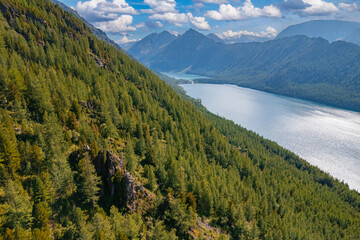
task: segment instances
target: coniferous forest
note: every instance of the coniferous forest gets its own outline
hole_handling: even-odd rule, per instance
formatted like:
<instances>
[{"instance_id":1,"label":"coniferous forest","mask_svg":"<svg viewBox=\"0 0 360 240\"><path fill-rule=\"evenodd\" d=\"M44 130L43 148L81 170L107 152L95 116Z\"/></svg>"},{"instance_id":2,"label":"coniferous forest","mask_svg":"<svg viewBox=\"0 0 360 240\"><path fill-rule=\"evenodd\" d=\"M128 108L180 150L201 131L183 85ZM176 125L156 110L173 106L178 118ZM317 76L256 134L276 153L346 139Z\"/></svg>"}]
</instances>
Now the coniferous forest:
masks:
<instances>
[{"instance_id":1,"label":"coniferous forest","mask_svg":"<svg viewBox=\"0 0 360 240\"><path fill-rule=\"evenodd\" d=\"M181 96L149 70L110 45L97 39L81 20L47 0L0 0L0 239L224 239L360 239L360 195L343 184L276 144L208 112L194 100Z\"/></svg>"}]
</instances>

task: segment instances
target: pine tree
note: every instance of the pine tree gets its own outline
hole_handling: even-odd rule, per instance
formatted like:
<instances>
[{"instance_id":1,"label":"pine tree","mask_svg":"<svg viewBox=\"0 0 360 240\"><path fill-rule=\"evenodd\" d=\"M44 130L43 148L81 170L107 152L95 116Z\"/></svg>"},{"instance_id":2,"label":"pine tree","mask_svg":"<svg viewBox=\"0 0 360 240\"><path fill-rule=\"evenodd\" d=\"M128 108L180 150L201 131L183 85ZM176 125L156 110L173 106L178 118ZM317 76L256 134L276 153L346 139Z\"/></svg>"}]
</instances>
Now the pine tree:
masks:
<instances>
[{"instance_id":1,"label":"pine tree","mask_svg":"<svg viewBox=\"0 0 360 240\"><path fill-rule=\"evenodd\" d=\"M20 155L17 148L17 141L13 127L13 124L6 111L2 109L0 109L0 161L1 161L8 167L9 171L10 172L14 174L20 167Z\"/></svg>"},{"instance_id":2,"label":"pine tree","mask_svg":"<svg viewBox=\"0 0 360 240\"><path fill-rule=\"evenodd\" d=\"M147 165L146 167L145 165L145 171L147 174L148 183L147 183L146 187L150 190L154 192L157 190L157 186L156 179L154 171L154 167L152 166Z\"/></svg>"},{"instance_id":3,"label":"pine tree","mask_svg":"<svg viewBox=\"0 0 360 240\"><path fill-rule=\"evenodd\" d=\"M115 235L114 234L111 230L111 226L110 222L106 216L105 213L96 213L93 218L92 223L93 227L94 239L99 240L113 240L115 239Z\"/></svg>"},{"instance_id":4,"label":"pine tree","mask_svg":"<svg viewBox=\"0 0 360 240\"><path fill-rule=\"evenodd\" d=\"M166 227L162 221L157 221L153 227L152 227L149 238L151 240L175 240L179 238L176 235L175 229L173 229L170 232L166 231Z\"/></svg>"},{"instance_id":5,"label":"pine tree","mask_svg":"<svg viewBox=\"0 0 360 240\"><path fill-rule=\"evenodd\" d=\"M125 153L126 167L128 171L132 172L136 170L138 163L138 162L137 158L134 153L134 149L133 144L130 138L129 138L126 145L125 149Z\"/></svg>"},{"instance_id":6,"label":"pine tree","mask_svg":"<svg viewBox=\"0 0 360 240\"><path fill-rule=\"evenodd\" d=\"M20 183L10 180L5 184L5 203L3 206L5 213L4 226L9 227L7 228L13 229L16 227L21 227L25 229L29 228L32 221L32 215L31 217L32 209L32 204L28 195L21 185Z\"/></svg>"},{"instance_id":7,"label":"pine tree","mask_svg":"<svg viewBox=\"0 0 360 240\"><path fill-rule=\"evenodd\" d=\"M91 163L90 158L87 154L84 158L79 161L78 166L78 167L80 174L81 179L80 190L84 197L84 203L91 203L94 207L97 202L99 198L99 194L98 196L100 190L99 186L101 181L100 182L100 177L97 176L95 168L93 164Z\"/></svg>"}]
</instances>

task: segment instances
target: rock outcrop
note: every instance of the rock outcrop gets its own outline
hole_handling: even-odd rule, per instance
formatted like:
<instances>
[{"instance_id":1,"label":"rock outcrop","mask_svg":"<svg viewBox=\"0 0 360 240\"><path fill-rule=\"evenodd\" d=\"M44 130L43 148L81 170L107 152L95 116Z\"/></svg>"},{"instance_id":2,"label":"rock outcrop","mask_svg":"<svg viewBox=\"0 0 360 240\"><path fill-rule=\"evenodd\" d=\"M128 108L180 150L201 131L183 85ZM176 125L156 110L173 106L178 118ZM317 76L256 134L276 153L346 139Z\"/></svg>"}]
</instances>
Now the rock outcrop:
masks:
<instances>
[{"instance_id":1,"label":"rock outcrop","mask_svg":"<svg viewBox=\"0 0 360 240\"><path fill-rule=\"evenodd\" d=\"M137 207L137 200L141 199L150 198L153 194L142 185L136 183L136 180L131 173L127 171L125 167L124 160L115 154L112 150L107 150L105 153L102 149L98 154L93 163L94 163L97 174L101 177L103 184L101 194L111 197L111 202L115 203L120 208L125 206L132 212L136 211Z\"/></svg>"},{"instance_id":2,"label":"rock outcrop","mask_svg":"<svg viewBox=\"0 0 360 240\"><path fill-rule=\"evenodd\" d=\"M129 172L125 172L125 173L122 180L122 184L124 185L123 192L125 196L125 201L127 205L127 207L133 211L137 210L136 209L136 200L137 196L135 188L135 179Z\"/></svg>"}]
</instances>

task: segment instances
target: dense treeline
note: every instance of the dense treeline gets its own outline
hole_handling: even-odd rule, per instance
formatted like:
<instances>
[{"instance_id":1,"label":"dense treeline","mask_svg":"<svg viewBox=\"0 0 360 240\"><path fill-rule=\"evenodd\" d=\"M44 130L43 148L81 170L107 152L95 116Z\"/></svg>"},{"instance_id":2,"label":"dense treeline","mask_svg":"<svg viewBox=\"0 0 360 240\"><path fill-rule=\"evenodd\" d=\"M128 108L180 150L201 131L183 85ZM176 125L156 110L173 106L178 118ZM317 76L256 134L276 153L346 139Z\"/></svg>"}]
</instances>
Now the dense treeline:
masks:
<instances>
[{"instance_id":1,"label":"dense treeline","mask_svg":"<svg viewBox=\"0 0 360 240\"><path fill-rule=\"evenodd\" d=\"M250 239L358 239L360 232L360 198L359 194L280 147L223 119L200 111L192 104L184 100L154 74L113 47L95 38L82 21L46 0L0 0L0 238L13 239L187 239L195 238ZM140 187L145 186L146 198L137 197L129 208L129 197L124 195L132 177ZM125 166L108 166L109 158L120 158L109 163L124 161ZM115 169L109 180L102 172ZM115 194L107 186L115 187Z\"/></svg>"}]
</instances>

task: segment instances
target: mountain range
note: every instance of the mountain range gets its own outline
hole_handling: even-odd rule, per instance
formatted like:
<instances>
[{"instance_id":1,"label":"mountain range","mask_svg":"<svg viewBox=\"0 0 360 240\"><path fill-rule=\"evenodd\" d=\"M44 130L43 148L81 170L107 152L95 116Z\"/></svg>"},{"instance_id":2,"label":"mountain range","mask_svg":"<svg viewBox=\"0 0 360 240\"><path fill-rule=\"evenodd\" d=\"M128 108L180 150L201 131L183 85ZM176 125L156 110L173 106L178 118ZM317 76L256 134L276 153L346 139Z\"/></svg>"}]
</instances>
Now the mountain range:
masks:
<instances>
[{"instance_id":1,"label":"mountain range","mask_svg":"<svg viewBox=\"0 0 360 240\"><path fill-rule=\"evenodd\" d=\"M145 51L139 52L135 49L142 45L142 41L128 51L152 69L161 72L185 72L207 76L213 78L198 80L203 82L224 83L229 83L311 100L360 111L360 46L344 41L336 41L331 43L327 40L319 37L313 38L301 35L279 38L271 41L246 43L226 44L219 43L204 35L192 29L168 42L162 47L148 53Z\"/></svg>"},{"instance_id":2,"label":"mountain range","mask_svg":"<svg viewBox=\"0 0 360 240\"><path fill-rule=\"evenodd\" d=\"M339 40L342 40L358 44L360 43L359 39L356 39L355 35L359 36L360 26L360 22L354 22L335 20L311 20L313 21L308 21L300 24L292 25L288 27L279 33L276 39L293 36L300 35L304 35L310 37L320 37L332 42Z\"/></svg>"},{"instance_id":3,"label":"mountain range","mask_svg":"<svg viewBox=\"0 0 360 240\"><path fill-rule=\"evenodd\" d=\"M172 34L167 31L164 31L160 33L159 34L155 33L149 35L142 39L141 41L137 42L129 49L128 50L131 55L134 56L140 61L146 64L146 59L141 56L146 56L147 58L151 58L151 56L155 56L164 48L171 42L176 39L176 36Z\"/></svg>"},{"instance_id":4,"label":"mountain range","mask_svg":"<svg viewBox=\"0 0 360 240\"><path fill-rule=\"evenodd\" d=\"M360 215L360 194L277 144L209 112L195 100L177 93L154 73L109 43L99 39L82 19L47 0L0 0L0 239L69 240L81 239L108 240L142 239L157 240L198 239L357 239L359 235ZM218 44L208 38L191 31L204 45L209 41Z\"/></svg>"}]
</instances>

